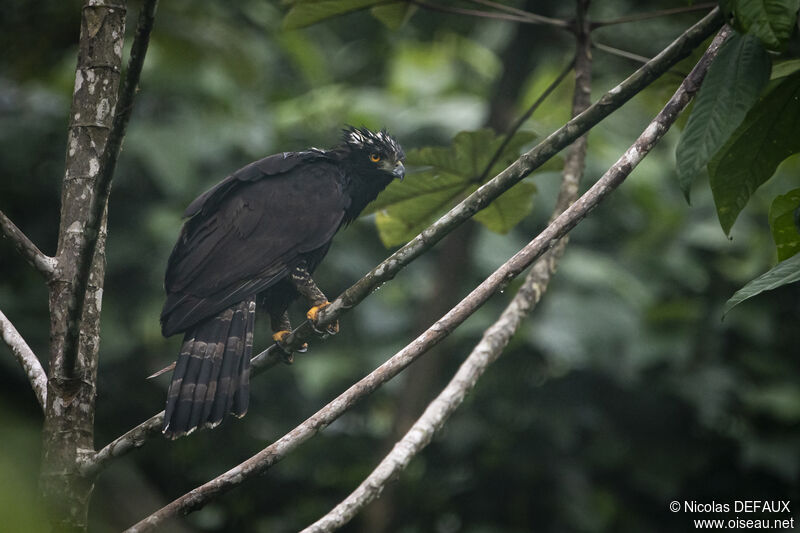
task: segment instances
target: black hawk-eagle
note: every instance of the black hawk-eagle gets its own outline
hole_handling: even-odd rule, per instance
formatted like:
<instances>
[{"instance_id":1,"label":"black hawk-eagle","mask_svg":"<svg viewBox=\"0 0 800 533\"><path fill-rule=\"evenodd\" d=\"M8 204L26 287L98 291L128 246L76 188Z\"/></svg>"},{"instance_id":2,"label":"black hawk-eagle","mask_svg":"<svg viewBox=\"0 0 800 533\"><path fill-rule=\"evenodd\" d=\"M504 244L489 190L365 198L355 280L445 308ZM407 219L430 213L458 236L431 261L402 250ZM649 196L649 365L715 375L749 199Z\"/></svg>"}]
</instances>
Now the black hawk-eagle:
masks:
<instances>
[{"instance_id":1,"label":"black hawk-eagle","mask_svg":"<svg viewBox=\"0 0 800 533\"><path fill-rule=\"evenodd\" d=\"M291 328L286 308L299 296L303 296L311 308L306 316L315 323L318 311L329 302L310 277L328 251L335 232L353 220L394 179L404 177L404 153L398 142L385 131L348 127L339 145L327 150L315 149L275 154L241 168L195 199L184 212L187 219L169 259L165 279L166 299L161 316L162 335L185 334L168 393L163 429L164 435L174 439L199 427L215 427L227 413L240 417L246 413L249 399L249 364L252 352L256 303L270 315L274 340L280 345Z\"/></svg>"}]
</instances>

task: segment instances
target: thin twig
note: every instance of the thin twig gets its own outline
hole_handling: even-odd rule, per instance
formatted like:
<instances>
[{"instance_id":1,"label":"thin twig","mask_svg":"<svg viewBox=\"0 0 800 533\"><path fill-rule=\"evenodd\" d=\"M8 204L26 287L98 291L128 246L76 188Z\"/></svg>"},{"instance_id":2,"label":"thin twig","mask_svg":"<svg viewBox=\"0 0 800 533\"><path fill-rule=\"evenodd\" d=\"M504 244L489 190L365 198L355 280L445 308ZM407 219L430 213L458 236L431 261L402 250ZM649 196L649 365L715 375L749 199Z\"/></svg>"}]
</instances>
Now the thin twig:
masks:
<instances>
[{"instance_id":1,"label":"thin twig","mask_svg":"<svg viewBox=\"0 0 800 533\"><path fill-rule=\"evenodd\" d=\"M599 50L627 59L633 60L638 63L646 64L651 59L644 56L640 55L594 41L592 46Z\"/></svg>"},{"instance_id":2,"label":"thin twig","mask_svg":"<svg viewBox=\"0 0 800 533\"><path fill-rule=\"evenodd\" d=\"M505 149L516 133L526 121L527 121L546 99L558 86L569 73L575 65L574 57L570 62L533 103L526 111L512 126L506 134L503 141L495 152L477 181L481 183L487 178L491 170L497 162Z\"/></svg>"},{"instance_id":3,"label":"thin twig","mask_svg":"<svg viewBox=\"0 0 800 533\"><path fill-rule=\"evenodd\" d=\"M397 273L463 222L575 140L646 87L654 80L686 56L699 44L720 27L722 20L717 9L691 27L646 65L610 91L583 113L560 128L459 204L356 282L319 314L318 323L321 328L333 322L364 299L377 287L393 278ZM86 461L81 470L87 474L94 473L108 464L110 460L140 446L150 438L158 434L158 428L163 417L163 411L117 438ZM277 349L272 345L253 358L251 368L254 373L276 365L283 360ZM315 335L314 328L306 320L285 339L286 345L295 350Z\"/></svg>"},{"instance_id":4,"label":"thin twig","mask_svg":"<svg viewBox=\"0 0 800 533\"><path fill-rule=\"evenodd\" d=\"M404 0L410 4L415 5L421 8L442 13L469 16L475 17L511 21L521 23L535 24L538 23L528 17L506 13L484 11L439 4L431 3L424 0Z\"/></svg>"},{"instance_id":5,"label":"thin twig","mask_svg":"<svg viewBox=\"0 0 800 533\"><path fill-rule=\"evenodd\" d=\"M716 6L717 2L708 2L694 5L667 9L644 13L630 15L611 20L603 21L596 21L591 24L591 29L613 25L633 22L637 22L670 15L681 14L710 10Z\"/></svg>"},{"instance_id":6,"label":"thin twig","mask_svg":"<svg viewBox=\"0 0 800 533\"><path fill-rule=\"evenodd\" d=\"M44 409L46 404L47 386L47 377L40 361L7 317L0 310L0 336L15 356L25 372L33 389L40 406Z\"/></svg>"},{"instance_id":7,"label":"thin twig","mask_svg":"<svg viewBox=\"0 0 800 533\"><path fill-rule=\"evenodd\" d=\"M675 95L636 141L623 155L590 189L543 230L539 235L473 290L470 294L415 340L371 373L277 441L252 457L223 474L183 495L130 528L128 532L150 531L168 518L196 510L249 478L262 473L302 443L334 421L358 401L395 375L447 335L493 294L550 249L594 208L619 186L668 129L697 90L709 65L729 31L726 26L714 40L706 53Z\"/></svg>"},{"instance_id":8,"label":"thin twig","mask_svg":"<svg viewBox=\"0 0 800 533\"><path fill-rule=\"evenodd\" d=\"M158 0L147 0L141 10L134 40L131 50L127 71L121 87L111 128L99 162L99 170L90 200L87 218L78 247L79 253L76 262L75 276L72 283L73 296L68 307L68 325L64 348L64 362L63 367L68 377L73 375L79 347L80 321L83 314L92 261L97 247L103 215L106 208L117 160L132 111L153 24Z\"/></svg>"},{"instance_id":9,"label":"thin twig","mask_svg":"<svg viewBox=\"0 0 800 533\"><path fill-rule=\"evenodd\" d=\"M34 269L44 276L46 280L51 280L57 261L54 257L47 256L0 210L0 228L5 236L10 239L18 251Z\"/></svg>"},{"instance_id":10,"label":"thin twig","mask_svg":"<svg viewBox=\"0 0 800 533\"><path fill-rule=\"evenodd\" d=\"M471 0L472 2L499 10L518 15L525 18L532 23L547 25L563 29L570 29L571 25L569 21L539 15L531 12L490 0Z\"/></svg>"},{"instance_id":11,"label":"thin twig","mask_svg":"<svg viewBox=\"0 0 800 533\"><path fill-rule=\"evenodd\" d=\"M434 434L441 429L449 417L460 405L490 364L498 358L524 318L538 303L547 289L558 262L567 244L567 235L535 263L522 286L496 322L485 331L483 336L448 384L390 452L356 490L324 516L303 531L303 533L318 533L336 530L348 522L369 503L378 497L390 480L394 479L431 440ZM578 4L576 22L576 76L572 112L574 118L590 105L591 63L589 31L585 17L589 0L581 0ZM566 159L558 198L551 219L555 220L577 197L577 186L584 167L586 151L586 134L571 145Z\"/></svg>"}]
</instances>

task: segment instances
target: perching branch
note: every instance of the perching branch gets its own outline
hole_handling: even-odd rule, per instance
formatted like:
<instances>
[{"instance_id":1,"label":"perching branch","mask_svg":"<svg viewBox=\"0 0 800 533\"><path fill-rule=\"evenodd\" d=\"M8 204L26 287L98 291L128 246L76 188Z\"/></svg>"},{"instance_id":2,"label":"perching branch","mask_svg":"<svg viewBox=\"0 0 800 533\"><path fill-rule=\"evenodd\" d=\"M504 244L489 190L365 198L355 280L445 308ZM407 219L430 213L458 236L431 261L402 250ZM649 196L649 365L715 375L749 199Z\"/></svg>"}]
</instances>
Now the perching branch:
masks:
<instances>
[{"instance_id":1,"label":"perching branch","mask_svg":"<svg viewBox=\"0 0 800 533\"><path fill-rule=\"evenodd\" d=\"M10 239L19 252L27 261L27 262L48 280L52 277L57 261L55 258L45 255L4 213L0 210L0 228L5 236Z\"/></svg>"},{"instance_id":2,"label":"perching branch","mask_svg":"<svg viewBox=\"0 0 800 533\"><path fill-rule=\"evenodd\" d=\"M714 40L707 51L673 97L636 141L610 169L582 196L551 223L534 239L485 280L444 316L408 345L371 373L284 436L252 457L223 474L180 497L130 528L129 532L149 531L167 519L180 513L186 514L197 509L251 477L261 474L295 448L335 420L362 398L396 375L426 351L440 341L465 320L492 295L550 249L573 228L595 207L619 186L668 129L698 89L709 66L730 31L726 26Z\"/></svg>"},{"instance_id":3,"label":"perching branch","mask_svg":"<svg viewBox=\"0 0 800 533\"><path fill-rule=\"evenodd\" d=\"M368 504L379 496L388 483L407 467L411 459L423 450L450 416L460 405L490 364L498 358L522 321L538 303L547 289L558 262L567 244L567 235L534 264L523 285L495 323L485 331L482 339L475 347L448 384L388 454L356 490L324 516L304 530L303 533L334 531L348 522ZM589 28L585 17L589 0L579 0L576 21L576 76L572 110L572 116L577 116L590 105L591 67ZM577 186L585 165L587 135L584 135L571 145L565 163L560 190L552 218L556 219L577 197Z\"/></svg>"},{"instance_id":4,"label":"perching branch","mask_svg":"<svg viewBox=\"0 0 800 533\"><path fill-rule=\"evenodd\" d=\"M79 345L80 323L84 308L91 270L91 263L97 249L97 245L101 232L101 223L106 207L117 160L131 114L154 20L158 0L147 0L141 10L125 77L121 87L110 132L107 138L99 163L99 169L90 199L88 213L79 243L72 286L72 296L69 301L66 333L63 356L64 360L63 369L68 376L73 376Z\"/></svg>"},{"instance_id":5,"label":"perching branch","mask_svg":"<svg viewBox=\"0 0 800 533\"><path fill-rule=\"evenodd\" d=\"M0 311L0 336L15 356L27 375L39 403L43 409L46 403L47 387L47 377L43 368L39 360L8 318Z\"/></svg>"},{"instance_id":6,"label":"perching branch","mask_svg":"<svg viewBox=\"0 0 800 533\"><path fill-rule=\"evenodd\" d=\"M328 307L320 313L319 322L321 328L336 320L364 299L378 286L391 279L408 264L429 249L451 231L542 164L629 100L688 54L699 44L720 27L722 21L719 11L715 9L680 36L649 62L602 97L586 111L560 128L467 198L412 240L373 269L343 293ZM119 437L84 462L82 471L86 474L98 472L112 459L143 445L148 439L158 434L163 418L163 411ZM252 358L250 371L257 373L281 362L282 357L273 345ZM284 341L295 350L316 334L308 322L304 322Z\"/></svg>"}]
</instances>

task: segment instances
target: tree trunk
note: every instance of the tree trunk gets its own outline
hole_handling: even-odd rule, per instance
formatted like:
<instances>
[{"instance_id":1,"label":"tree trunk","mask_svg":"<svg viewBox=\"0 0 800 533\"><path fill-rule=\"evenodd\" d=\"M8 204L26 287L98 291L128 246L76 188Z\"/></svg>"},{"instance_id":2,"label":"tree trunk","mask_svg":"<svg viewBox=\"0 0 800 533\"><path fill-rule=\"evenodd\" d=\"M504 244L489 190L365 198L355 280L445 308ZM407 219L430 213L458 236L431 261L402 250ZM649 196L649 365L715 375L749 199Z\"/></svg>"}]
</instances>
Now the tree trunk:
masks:
<instances>
[{"instance_id":1,"label":"tree trunk","mask_svg":"<svg viewBox=\"0 0 800 533\"><path fill-rule=\"evenodd\" d=\"M75 301L74 284L83 233L102 155L111 126L118 95L125 24L125 1L86 0L82 13L77 70L69 121L66 162L62 188L61 213L55 275L50 285L49 303L51 320L50 329L51 340L47 399L44 424L40 491L54 529L58 531L86 531L87 513L94 481L80 475L77 468L80 457L94 450L93 435L100 318L105 262L105 213L101 224L96 251L91 263L89 281L82 315L78 321L68 321L70 303ZM64 347L70 328L79 341L74 366L64 362Z\"/></svg>"}]
</instances>

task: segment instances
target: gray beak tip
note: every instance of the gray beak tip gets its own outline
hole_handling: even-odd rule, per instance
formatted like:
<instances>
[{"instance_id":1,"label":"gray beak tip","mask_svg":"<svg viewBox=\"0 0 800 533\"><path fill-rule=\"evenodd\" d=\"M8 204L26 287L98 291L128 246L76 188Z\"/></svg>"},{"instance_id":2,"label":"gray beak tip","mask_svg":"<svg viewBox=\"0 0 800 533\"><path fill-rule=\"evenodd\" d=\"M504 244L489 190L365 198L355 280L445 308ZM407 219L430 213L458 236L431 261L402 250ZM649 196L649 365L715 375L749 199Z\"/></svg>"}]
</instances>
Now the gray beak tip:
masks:
<instances>
[{"instance_id":1,"label":"gray beak tip","mask_svg":"<svg viewBox=\"0 0 800 533\"><path fill-rule=\"evenodd\" d=\"M396 178L402 181L404 177L405 173L405 169L403 164L399 161L394 167L393 171L392 172Z\"/></svg>"}]
</instances>

